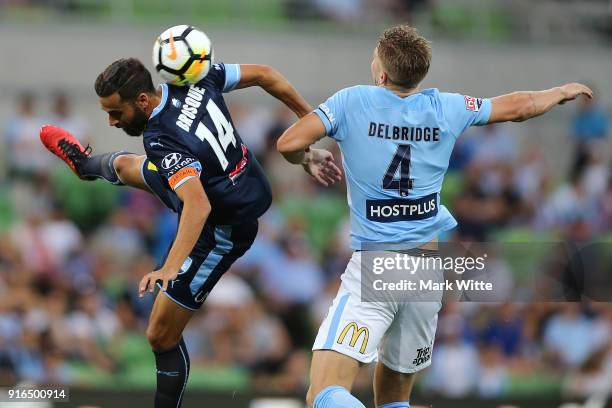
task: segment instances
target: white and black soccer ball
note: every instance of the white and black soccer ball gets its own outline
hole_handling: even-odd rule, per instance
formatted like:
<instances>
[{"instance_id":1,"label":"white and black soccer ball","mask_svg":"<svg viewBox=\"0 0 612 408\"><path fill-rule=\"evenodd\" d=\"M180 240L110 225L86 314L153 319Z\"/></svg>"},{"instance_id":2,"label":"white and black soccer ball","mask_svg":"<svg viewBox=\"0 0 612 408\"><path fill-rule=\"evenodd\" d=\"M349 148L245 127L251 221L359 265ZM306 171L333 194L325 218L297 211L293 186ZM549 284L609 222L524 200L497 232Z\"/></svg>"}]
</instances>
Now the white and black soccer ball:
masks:
<instances>
[{"instance_id":1,"label":"white and black soccer ball","mask_svg":"<svg viewBox=\"0 0 612 408\"><path fill-rule=\"evenodd\" d=\"M170 84L182 86L197 83L207 75L213 62L213 54L212 43L205 33L192 26L186 25L177 25L166 30L155 40L152 57L154 67L163 79Z\"/></svg>"}]
</instances>

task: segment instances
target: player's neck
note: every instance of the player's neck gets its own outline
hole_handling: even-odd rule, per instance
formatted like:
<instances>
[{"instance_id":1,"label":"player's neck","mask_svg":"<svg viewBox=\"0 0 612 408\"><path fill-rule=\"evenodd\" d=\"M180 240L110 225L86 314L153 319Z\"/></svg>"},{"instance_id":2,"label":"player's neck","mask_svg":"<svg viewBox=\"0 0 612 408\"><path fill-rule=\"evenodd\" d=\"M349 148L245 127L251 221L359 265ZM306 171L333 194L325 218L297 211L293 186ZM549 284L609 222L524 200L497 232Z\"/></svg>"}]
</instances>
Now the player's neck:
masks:
<instances>
[{"instance_id":1,"label":"player's neck","mask_svg":"<svg viewBox=\"0 0 612 408\"><path fill-rule=\"evenodd\" d=\"M163 90L159 89L154 93L153 94L149 94L150 96L150 102L148 108L148 112L146 112L147 116L150 116L153 111L160 104L162 96L162 91Z\"/></svg>"},{"instance_id":2,"label":"player's neck","mask_svg":"<svg viewBox=\"0 0 612 408\"><path fill-rule=\"evenodd\" d=\"M384 88L394 93L398 96L402 98L404 98L416 93L420 92L419 91L418 87L409 89L392 84L387 83L387 84L382 85Z\"/></svg>"}]
</instances>

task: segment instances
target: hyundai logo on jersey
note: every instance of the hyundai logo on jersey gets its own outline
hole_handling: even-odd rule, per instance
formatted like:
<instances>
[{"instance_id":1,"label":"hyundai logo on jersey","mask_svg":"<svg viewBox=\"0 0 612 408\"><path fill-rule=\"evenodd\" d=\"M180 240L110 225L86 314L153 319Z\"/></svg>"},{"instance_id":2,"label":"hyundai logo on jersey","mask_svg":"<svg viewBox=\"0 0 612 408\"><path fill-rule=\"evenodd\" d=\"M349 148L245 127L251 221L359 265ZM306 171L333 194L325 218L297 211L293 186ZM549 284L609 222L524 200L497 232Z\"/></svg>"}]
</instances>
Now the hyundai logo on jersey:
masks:
<instances>
[{"instance_id":1,"label":"hyundai logo on jersey","mask_svg":"<svg viewBox=\"0 0 612 408\"><path fill-rule=\"evenodd\" d=\"M162 167L165 169L169 169L175 165L179 162L182 156L178 153L170 153L163 158L162 163Z\"/></svg>"}]
</instances>

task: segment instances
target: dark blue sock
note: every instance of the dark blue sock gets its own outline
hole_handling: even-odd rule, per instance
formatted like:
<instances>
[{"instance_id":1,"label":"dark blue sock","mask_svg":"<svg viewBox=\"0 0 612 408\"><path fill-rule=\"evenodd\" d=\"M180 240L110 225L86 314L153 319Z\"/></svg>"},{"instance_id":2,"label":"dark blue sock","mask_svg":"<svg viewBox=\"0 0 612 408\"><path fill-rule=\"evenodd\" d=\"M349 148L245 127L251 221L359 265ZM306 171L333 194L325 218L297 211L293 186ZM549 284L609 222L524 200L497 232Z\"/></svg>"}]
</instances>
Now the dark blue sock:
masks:
<instances>
[{"instance_id":1,"label":"dark blue sock","mask_svg":"<svg viewBox=\"0 0 612 408\"><path fill-rule=\"evenodd\" d=\"M115 185L123 185L117 174L113 164L114 160L119 156L127 154L133 154L133 153L122 151L117 151L91 156L79 164L78 170L80 175L86 177L101 178Z\"/></svg>"},{"instance_id":2,"label":"dark blue sock","mask_svg":"<svg viewBox=\"0 0 612 408\"><path fill-rule=\"evenodd\" d=\"M182 337L180 341L173 349L159 352L154 352L155 356L157 372L157 387L155 397L154 408L177 408L181 406L182 398L189 374L190 362L186 347Z\"/></svg>"}]
</instances>

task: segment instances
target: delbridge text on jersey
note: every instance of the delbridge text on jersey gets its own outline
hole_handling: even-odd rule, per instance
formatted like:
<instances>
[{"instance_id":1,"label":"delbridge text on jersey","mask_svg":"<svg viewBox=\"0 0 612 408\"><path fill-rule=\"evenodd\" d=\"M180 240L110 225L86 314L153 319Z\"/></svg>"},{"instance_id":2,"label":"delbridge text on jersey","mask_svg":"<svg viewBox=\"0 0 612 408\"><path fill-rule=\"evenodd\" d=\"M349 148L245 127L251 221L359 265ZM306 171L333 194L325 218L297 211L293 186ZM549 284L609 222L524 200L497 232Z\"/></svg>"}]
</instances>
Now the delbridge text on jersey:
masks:
<instances>
[{"instance_id":1,"label":"delbridge text on jersey","mask_svg":"<svg viewBox=\"0 0 612 408\"><path fill-rule=\"evenodd\" d=\"M435 142L439 141L440 129L437 127L412 127L398 126L381 123L370 122L368 132L368 136L391 140L414 141L418 141Z\"/></svg>"}]
</instances>

